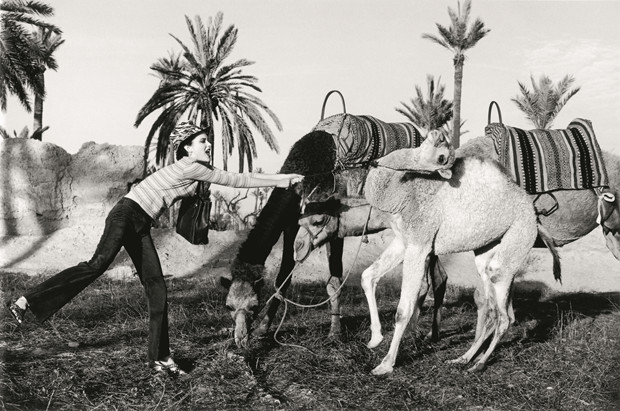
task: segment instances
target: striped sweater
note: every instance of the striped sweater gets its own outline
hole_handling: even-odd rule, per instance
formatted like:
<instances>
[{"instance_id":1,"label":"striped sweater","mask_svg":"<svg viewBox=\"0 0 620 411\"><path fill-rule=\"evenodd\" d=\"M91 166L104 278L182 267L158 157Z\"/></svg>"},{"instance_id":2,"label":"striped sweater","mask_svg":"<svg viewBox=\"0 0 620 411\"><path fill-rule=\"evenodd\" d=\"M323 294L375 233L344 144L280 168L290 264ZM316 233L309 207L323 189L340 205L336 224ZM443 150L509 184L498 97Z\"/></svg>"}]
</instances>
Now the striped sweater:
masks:
<instances>
[{"instance_id":1,"label":"striped sweater","mask_svg":"<svg viewBox=\"0 0 620 411\"><path fill-rule=\"evenodd\" d=\"M155 172L135 186L131 190L125 197L131 199L141 206L148 215L155 220L177 200L194 195L199 181L234 187L249 187L253 173L231 173L214 168L208 167L188 157L184 157L178 161Z\"/></svg>"}]
</instances>

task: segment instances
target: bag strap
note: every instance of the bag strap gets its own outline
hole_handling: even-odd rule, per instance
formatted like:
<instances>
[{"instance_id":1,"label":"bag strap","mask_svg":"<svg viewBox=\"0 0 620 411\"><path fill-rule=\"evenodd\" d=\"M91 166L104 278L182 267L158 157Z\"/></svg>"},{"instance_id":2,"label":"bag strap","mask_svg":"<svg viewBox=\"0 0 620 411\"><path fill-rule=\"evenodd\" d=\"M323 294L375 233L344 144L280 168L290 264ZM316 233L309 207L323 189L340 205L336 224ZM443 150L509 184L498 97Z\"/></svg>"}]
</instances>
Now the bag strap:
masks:
<instances>
[{"instance_id":1,"label":"bag strap","mask_svg":"<svg viewBox=\"0 0 620 411\"><path fill-rule=\"evenodd\" d=\"M324 118L325 109L327 101L331 94L336 93L340 96L343 107L343 113L347 114L346 113L346 107L344 98L342 94L337 90L330 90L332 91L328 92L324 100L321 113L321 119L319 120L323 120Z\"/></svg>"},{"instance_id":2,"label":"bag strap","mask_svg":"<svg viewBox=\"0 0 620 411\"><path fill-rule=\"evenodd\" d=\"M496 107L499 119L499 124L503 125L500 107L499 106L495 101L492 101L489 106L488 115L488 124L491 124L491 119L492 109L495 104L495 108Z\"/></svg>"}]
</instances>

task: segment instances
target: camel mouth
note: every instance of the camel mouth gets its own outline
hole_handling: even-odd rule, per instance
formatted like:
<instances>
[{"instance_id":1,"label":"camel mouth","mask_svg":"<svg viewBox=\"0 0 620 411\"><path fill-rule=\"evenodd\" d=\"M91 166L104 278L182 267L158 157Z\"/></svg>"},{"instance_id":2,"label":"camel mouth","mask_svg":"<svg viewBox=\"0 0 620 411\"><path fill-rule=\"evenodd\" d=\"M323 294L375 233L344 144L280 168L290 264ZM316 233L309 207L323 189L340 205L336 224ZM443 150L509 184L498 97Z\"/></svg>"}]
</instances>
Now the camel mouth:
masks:
<instances>
[{"instance_id":1,"label":"camel mouth","mask_svg":"<svg viewBox=\"0 0 620 411\"><path fill-rule=\"evenodd\" d=\"M312 237L309 232L305 228L301 227L298 233L294 243L294 260L297 262L303 262L310 254L313 249Z\"/></svg>"},{"instance_id":2,"label":"camel mouth","mask_svg":"<svg viewBox=\"0 0 620 411\"><path fill-rule=\"evenodd\" d=\"M606 245L608 249L609 249L616 259L620 260L620 233L613 233L612 231L608 231L605 235Z\"/></svg>"}]
</instances>

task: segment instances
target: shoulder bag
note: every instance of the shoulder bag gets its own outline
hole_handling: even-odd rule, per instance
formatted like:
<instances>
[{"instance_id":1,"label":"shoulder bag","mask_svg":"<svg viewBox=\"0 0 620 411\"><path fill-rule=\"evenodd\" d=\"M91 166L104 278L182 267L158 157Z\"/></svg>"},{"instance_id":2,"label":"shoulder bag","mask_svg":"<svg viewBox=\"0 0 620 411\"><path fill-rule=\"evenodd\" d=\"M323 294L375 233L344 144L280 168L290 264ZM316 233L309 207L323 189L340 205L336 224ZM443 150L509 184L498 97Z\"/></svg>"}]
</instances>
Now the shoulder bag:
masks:
<instances>
[{"instance_id":1,"label":"shoulder bag","mask_svg":"<svg viewBox=\"0 0 620 411\"><path fill-rule=\"evenodd\" d=\"M176 225L176 232L182 236L189 242L196 245L204 244L208 244L208 237L210 214L211 209L210 190L206 187L206 183L201 181L198 185L195 195L191 197L182 198Z\"/></svg>"}]
</instances>

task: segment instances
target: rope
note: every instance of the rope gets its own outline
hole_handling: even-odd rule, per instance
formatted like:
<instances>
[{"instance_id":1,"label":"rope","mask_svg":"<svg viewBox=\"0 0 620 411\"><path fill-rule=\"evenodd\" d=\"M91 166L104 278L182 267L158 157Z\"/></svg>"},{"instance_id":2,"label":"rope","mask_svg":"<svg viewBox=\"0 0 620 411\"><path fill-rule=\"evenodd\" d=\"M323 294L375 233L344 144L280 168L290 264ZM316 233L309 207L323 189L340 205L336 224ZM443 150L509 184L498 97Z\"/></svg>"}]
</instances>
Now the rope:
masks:
<instances>
[{"instance_id":1,"label":"rope","mask_svg":"<svg viewBox=\"0 0 620 411\"><path fill-rule=\"evenodd\" d=\"M319 303L307 305L297 303L283 296L280 292L281 288L291 276L296 269L304 263L302 263L295 266L287 278L270 298L267 303L275 297L284 302L285 308L282 318L274 334L274 341L282 346L287 346L303 348L314 354L313 351L305 347L293 344L288 344L278 341L277 335L286 317L288 309L288 303L301 308L315 308L325 304L333 299L338 297L331 297ZM359 255L364 236L365 235L372 210L372 205L369 210L368 214L354 260L353 264L350 267L343 281L334 294L338 294L344 286L351 273Z\"/></svg>"}]
</instances>

